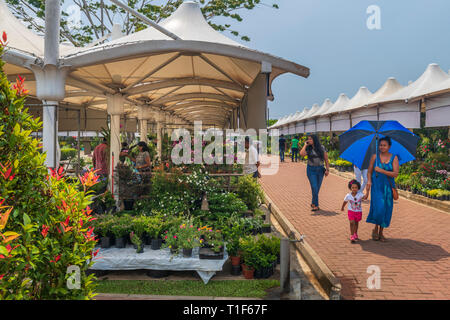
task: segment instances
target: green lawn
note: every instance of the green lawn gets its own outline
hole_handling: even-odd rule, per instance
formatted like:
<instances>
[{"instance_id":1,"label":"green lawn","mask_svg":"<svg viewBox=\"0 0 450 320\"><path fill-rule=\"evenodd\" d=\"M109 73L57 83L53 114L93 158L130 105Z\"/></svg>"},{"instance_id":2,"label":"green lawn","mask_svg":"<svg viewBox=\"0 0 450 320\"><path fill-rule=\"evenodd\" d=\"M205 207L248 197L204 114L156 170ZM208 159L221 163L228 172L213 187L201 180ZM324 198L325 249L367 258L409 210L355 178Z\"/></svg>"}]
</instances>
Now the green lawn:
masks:
<instances>
[{"instance_id":1,"label":"green lawn","mask_svg":"<svg viewBox=\"0 0 450 320\"><path fill-rule=\"evenodd\" d=\"M278 280L262 280L222 280L212 281L205 285L202 281L186 280L99 280L96 292L101 293L135 294L158 295L197 296L234 297L241 297L262 298L267 295L266 290L272 288L281 286Z\"/></svg>"}]
</instances>

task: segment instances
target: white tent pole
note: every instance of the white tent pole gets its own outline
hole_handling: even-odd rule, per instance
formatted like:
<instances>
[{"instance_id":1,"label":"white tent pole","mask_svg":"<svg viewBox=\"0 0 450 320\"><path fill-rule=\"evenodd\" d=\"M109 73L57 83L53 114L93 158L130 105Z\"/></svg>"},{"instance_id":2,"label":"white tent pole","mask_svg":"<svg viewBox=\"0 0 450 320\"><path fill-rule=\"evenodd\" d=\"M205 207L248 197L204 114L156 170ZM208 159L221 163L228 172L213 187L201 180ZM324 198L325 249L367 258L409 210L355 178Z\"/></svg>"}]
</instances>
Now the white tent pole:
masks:
<instances>
[{"instance_id":1,"label":"white tent pole","mask_svg":"<svg viewBox=\"0 0 450 320\"><path fill-rule=\"evenodd\" d=\"M46 0L45 13L44 65L50 65L57 66L59 55L59 46L60 2L59 0ZM57 115L58 101L44 101L43 112L43 150L47 155L45 163L47 167L55 168L57 163L57 140L58 122Z\"/></svg>"},{"instance_id":2,"label":"white tent pole","mask_svg":"<svg viewBox=\"0 0 450 320\"><path fill-rule=\"evenodd\" d=\"M119 0L109 0L126 11L130 13L144 22L150 25L162 33L166 35L175 40L182 40L178 36L164 28L159 25L145 16L136 11L124 4Z\"/></svg>"}]
</instances>

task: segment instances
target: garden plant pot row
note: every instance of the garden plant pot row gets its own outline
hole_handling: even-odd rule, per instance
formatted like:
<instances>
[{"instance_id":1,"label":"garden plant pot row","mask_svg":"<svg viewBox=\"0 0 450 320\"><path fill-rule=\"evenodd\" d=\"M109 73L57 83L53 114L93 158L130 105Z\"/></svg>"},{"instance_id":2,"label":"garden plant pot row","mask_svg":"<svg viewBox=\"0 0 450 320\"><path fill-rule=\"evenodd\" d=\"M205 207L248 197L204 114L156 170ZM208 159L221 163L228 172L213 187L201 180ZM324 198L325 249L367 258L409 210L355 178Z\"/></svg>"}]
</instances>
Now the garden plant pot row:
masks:
<instances>
[{"instance_id":1,"label":"garden plant pot row","mask_svg":"<svg viewBox=\"0 0 450 320\"><path fill-rule=\"evenodd\" d=\"M449 201L450 199L450 195L432 196L426 191L421 190L413 189L409 187L401 185L397 185L397 188L404 191L410 192L413 194L417 194L431 199L443 201Z\"/></svg>"}]
</instances>

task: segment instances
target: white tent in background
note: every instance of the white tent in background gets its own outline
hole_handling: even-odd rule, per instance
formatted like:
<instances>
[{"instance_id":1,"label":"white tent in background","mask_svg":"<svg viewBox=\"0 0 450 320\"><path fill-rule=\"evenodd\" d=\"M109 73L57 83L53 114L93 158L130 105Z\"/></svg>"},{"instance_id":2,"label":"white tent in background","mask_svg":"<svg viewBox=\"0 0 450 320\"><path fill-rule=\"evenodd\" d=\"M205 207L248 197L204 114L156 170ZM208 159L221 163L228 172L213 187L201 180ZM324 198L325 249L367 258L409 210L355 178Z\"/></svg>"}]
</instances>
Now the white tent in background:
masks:
<instances>
[{"instance_id":1,"label":"white tent in background","mask_svg":"<svg viewBox=\"0 0 450 320\"><path fill-rule=\"evenodd\" d=\"M331 131L345 131L350 129L350 119L348 114L340 114L340 110L347 106L350 100L346 94L342 93L340 95L329 111L326 112L322 115L331 115Z\"/></svg>"},{"instance_id":2,"label":"white tent in background","mask_svg":"<svg viewBox=\"0 0 450 320\"><path fill-rule=\"evenodd\" d=\"M450 126L450 78L449 80L444 81L438 85L429 89L433 91L433 96L425 98L425 102L426 118L425 127L431 127Z\"/></svg>"},{"instance_id":3,"label":"white tent in background","mask_svg":"<svg viewBox=\"0 0 450 320\"><path fill-rule=\"evenodd\" d=\"M315 115L317 117L316 122L316 132L326 132L330 131L330 121L329 117L323 117L321 116L329 110L330 110L333 105L333 102L328 98L327 98L319 109Z\"/></svg>"},{"instance_id":4,"label":"white tent in background","mask_svg":"<svg viewBox=\"0 0 450 320\"><path fill-rule=\"evenodd\" d=\"M305 107L302 112L300 116L295 120L297 121L296 128L296 133L306 133L305 129L305 124L304 120L307 114L310 112L311 108L309 108L309 109Z\"/></svg>"},{"instance_id":5,"label":"white tent in background","mask_svg":"<svg viewBox=\"0 0 450 320\"><path fill-rule=\"evenodd\" d=\"M378 120L378 102L382 100L386 97L393 94L403 88L403 87L394 77L390 77L375 93L370 96L368 100L362 107L352 111L351 115L352 121L352 126L363 120L374 121Z\"/></svg>"},{"instance_id":6,"label":"white tent in background","mask_svg":"<svg viewBox=\"0 0 450 320\"><path fill-rule=\"evenodd\" d=\"M360 121L353 121L353 114L354 110L358 109L367 104L368 101L372 95L372 93L367 89L369 88L362 86L358 91L353 98L349 101L348 105L343 107L340 112L349 112L350 116L350 127L351 127L359 122Z\"/></svg>"},{"instance_id":7,"label":"white tent in background","mask_svg":"<svg viewBox=\"0 0 450 320\"><path fill-rule=\"evenodd\" d=\"M436 64L432 63L427 68L423 74L415 81L407 86L391 95L390 95L379 101L382 104L379 108L379 120L397 120L404 126L408 128L420 128L420 124L421 100L414 100L414 98L420 97L425 95L431 93L430 89L437 86L444 81L450 78L450 76L446 73Z\"/></svg>"},{"instance_id":8,"label":"white tent in background","mask_svg":"<svg viewBox=\"0 0 450 320\"><path fill-rule=\"evenodd\" d=\"M315 118L313 118L316 113L320 110L320 106L318 104L314 104L311 108L309 112L305 116L304 118L305 122L305 133L315 133L316 131L316 122Z\"/></svg>"},{"instance_id":9,"label":"white tent in background","mask_svg":"<svg viewBox=\"0 0 450 320\"><path fill-rule=\"evenodd\" d=\"M308 109L304 108L295 119L296 122L295 129L296 127L295 132L296 134L300 134L304 133L304 123L301 121L300 121L304 116L306 114L307 110Z\"/></svg>"}]
</instances>

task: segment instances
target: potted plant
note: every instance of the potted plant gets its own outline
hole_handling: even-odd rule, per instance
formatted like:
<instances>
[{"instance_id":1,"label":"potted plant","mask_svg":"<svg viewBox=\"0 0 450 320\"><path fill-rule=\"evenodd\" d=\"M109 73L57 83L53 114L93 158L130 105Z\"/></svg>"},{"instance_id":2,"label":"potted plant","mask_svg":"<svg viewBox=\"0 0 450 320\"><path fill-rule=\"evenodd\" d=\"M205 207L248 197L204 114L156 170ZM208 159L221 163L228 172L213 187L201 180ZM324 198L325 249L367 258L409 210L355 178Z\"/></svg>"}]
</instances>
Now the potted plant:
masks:
<instances>
[{"instance_id":1,"label":"potted plant","mask_svg":"<svg viewBox=\"0 0 450 320\"><path fill-rule=\"evenodd\" d=\"M138 179L137 175L133 171L131 167L125 164L119 163L116 168L117 173L119 178L119 183L120 197L123 201L124 206L125 210L130 211L133 209L135 199L138 189L137 190Z\"/></svg>"},{"instance_id":2,"label":"potted plant","mask_svg":"<svg viewBox=\"0 0 450 320\"><path fill-rule=\"evenodd\" d=\"M243 274L246 279L253 279L254 275L255 267L258 263L258 247L253 237L249 236L240 239L240 243L242 262L242 270Z\"/></svg>"},{"instance_id":3,"label":"potted plant","mask_svg":"<svg viewBox=\"0 0 450 320\"><path fill-rule=\"evenodd\" d=\"M270 233L271 231L271 225L268 223L264 223L262 226L262 232L265 233Z\"/></svg>"},{"instance_id":4,"label":"potted plant","mask_svg":"<svg viewBox=\"0 0 450 320\"><path fill-rule=\"evenodd\" d=\"M144 234L145 232L147 217L143 216L139 216L137 217L133 217L130 221L130 230L134 232L142 241L145 244Z\"/></svg>"},{"instance_id":5,"label":"potted plant","mask_svg":"<svg viewBox=\"0 0 450 320\"><path fill-rule=\"evenodd\" d=\"M136 253L143 253L144 251L144 246L141 238L139 235L132 231L130 234L130 238L132 243L135 245L136 249Z\"/></svg>"},{"instance_id":6,"label":"potted plant","mask_svg":"<svg viewBox=\"0 0 450 320\"><path fill-rule=\"evenodd\" d=\"M145 232L148 237L149 243L147 243L151 245L151 249L154 250L158 250L161 248L162 244L162 238L160 234L161 234L162 224L163 223L162 218L158 215L156 216L151 217L146 221L145 226Z\"/></svg>"},{"instance_id":7,"label":"potted plant","mask_svg":"<svg viewBox=\"0 0 450 320\"><path fill-rule=\"evenodd\" d=\"M184 257L191 257L193 248L200 246L199 238L200 234L198 228L194 226L192 219L188 219L181 224L178 229L179 245L182 249Z\"/></svg>"},{"instance_id":8,"label":"potted plant","mask_svg":"<svg viewBox=\"0 0 450 320\"><path fill-rule=\"evenodd\" d=\"M173 230L166 230L163 234L163 238L164 242L161 247L162 248L168 248L170 249L170 253L176 255L179 253L179 242L178 235L177 233L172 231Z\"/></svg>"},{"instance_id":9,"label":"potted plant","mask_svg":"<svg viewBox=\"0 0 450 320\"><path fill-rule=\"evenodd\" d=\"M100 239L100 244L101 248L110 248L113 243L113 236L111 232L112 220L109 216L105 216L98 220L96 230Z\"/></svg>"},{"instance_id":10,"label":"potted plant","mask_svg":"<svg viewBox=\"0 0 450 320\"><path fill-rule=\"evenodd\" d=\"M202 247L199 251L199 258L202 259L219 259L217 260L223 259L224 253L224 242L222 233L218 230L212 230L212 228L206 227L199 229L203 236L203 239L200 240Z\"/></svg>"},{"instance_id":11,"label":"potted plant","mask_svg":"<svg viewBox=\"0 0 450 320\"><path fill-rule=\"evenodd\" d=\"M128 235L129 231L129 226L128 226L124 217L120 217L120 218L113 220L113 222L111 226L111 232L114 234L115 238L115 246L118 248L125 248L127 243L126 236Z\"/></svg>"}]
</instances>

